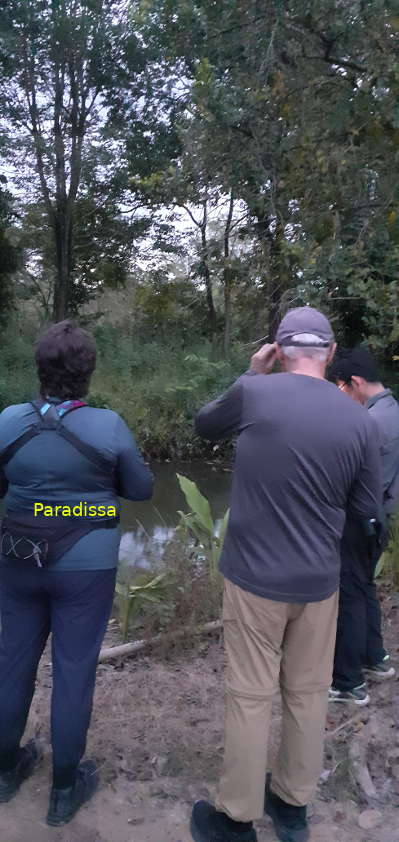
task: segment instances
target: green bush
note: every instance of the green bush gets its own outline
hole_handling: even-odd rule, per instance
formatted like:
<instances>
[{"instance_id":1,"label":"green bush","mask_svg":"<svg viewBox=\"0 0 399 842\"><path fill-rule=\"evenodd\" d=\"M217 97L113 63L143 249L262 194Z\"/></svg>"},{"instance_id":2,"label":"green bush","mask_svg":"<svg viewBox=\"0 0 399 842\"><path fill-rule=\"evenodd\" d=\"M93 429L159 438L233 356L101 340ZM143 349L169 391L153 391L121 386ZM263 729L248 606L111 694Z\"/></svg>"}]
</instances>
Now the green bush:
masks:
<instances>
[{"instance_id":1,"label":"green bush","mask_svg":"<svg viewBox=\"0 0 399 842\"><path fill-rule=\"evenodd\" d=\"M237 348L229 361L218 359L212 344L204 342L182 347L182 342L166 344L152 340L142 341L135 335L108 325L95 328L98 351L97 368L92 381L89 401L94 406L113 409L124 417L147 456L157 459L172 458L194 458L202 455L208 447L194 434L193 415L201 405L227 388L244 369L247 360ZM37 393L37 380L34 359L34 342L39 331L34 323L20 324L17 319L3 331L0 361L0 410L7 405L31 400Z\"/></svg>"},{"instance_id":2,"label":"green bush","mask_svg":"<svg viewBox=\"0 0 399 842\"><path fill-rule=\"evenodd\" d=\"M90 400L97 406L111 407L122 415L148 456L157 459L173 457L194 458L204 453L204 443L194 435L193 415L201 405L227 388L245 368L246 361L238 350L229 361L216 359L212 345L204 343L200 346L182 349L171 344L167 346L152 341L139 343L134 337L122 334L112 328L101 328L96 333L99 352L97 370L93 379Z\"/></svg>"},{"instance_id":3,"label":"green bush","mask_svg":"<svg viewBox=\"0 0 399 842\"><path fill-rule=\"evenodd\" d=\"M37 393L37 380L34 359L32 333L25 328L23 332L17 321L11 320L6 328L2 330L2 344L0 358L0 410L11 404L22 403L35 397Z\"/></svg>"}]
</instances>

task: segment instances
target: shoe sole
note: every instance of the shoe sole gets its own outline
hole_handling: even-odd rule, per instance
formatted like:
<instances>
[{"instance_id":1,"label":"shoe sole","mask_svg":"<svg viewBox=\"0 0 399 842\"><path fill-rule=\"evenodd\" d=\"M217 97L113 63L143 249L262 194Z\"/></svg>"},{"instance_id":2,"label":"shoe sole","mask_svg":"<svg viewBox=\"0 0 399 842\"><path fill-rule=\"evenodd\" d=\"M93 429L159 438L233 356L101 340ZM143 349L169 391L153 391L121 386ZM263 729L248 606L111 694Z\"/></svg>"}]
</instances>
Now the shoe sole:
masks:
<instances>
[{"instance_id":1,"label":"shoe sole","mask_svg":"<svg viewBox=\"0 0 399 842\"><path fill-rule=\"evenodd\" d=\"M75 817L79 810L84 804L82 804L70 817L63 820L53 820L47 817L46 822L46 824L50 827L60 827L69 824Z\"/></svg>"},{"instance_id":2,"label":"shoe sole","mask_svg":"<svg viewBox=\"0 0 399 842\"><path fill-rule=\"evenodd\" d=\"M34 758L30 766L25 771L24 775L18 783L16 787L12 788L8 793L3 793L0 797L0 804L9 803L18 793L21 787L33 774L43 758L43 752L38 749L36 758Z\"/></svg>"},{"instance_id":3,"label":"shoe sole","mask_svg":"<svg viewBox=\"0 0 399 842\"><path fill-rule=\"evenodd\" d=\"M370 679L368 680L383 681L388 680L393 678L396 676L396 672L393 667L389 672L383 673L377 673L367 669L364 670L365 675Z\"/></svg>"},{"instance_id":4,"label":"shoe sole","mask_svg":"<svg viewBox=\"0 0 399 842\"><path fill-rule=\"evenodd\" d=\"M329 701L330 703L349 704L353 704L359 707L367 706L370 702L370 697L368 694L364 700L348 699L344 699L336 697L330 696Z\"/></svg>"}]
</instances>

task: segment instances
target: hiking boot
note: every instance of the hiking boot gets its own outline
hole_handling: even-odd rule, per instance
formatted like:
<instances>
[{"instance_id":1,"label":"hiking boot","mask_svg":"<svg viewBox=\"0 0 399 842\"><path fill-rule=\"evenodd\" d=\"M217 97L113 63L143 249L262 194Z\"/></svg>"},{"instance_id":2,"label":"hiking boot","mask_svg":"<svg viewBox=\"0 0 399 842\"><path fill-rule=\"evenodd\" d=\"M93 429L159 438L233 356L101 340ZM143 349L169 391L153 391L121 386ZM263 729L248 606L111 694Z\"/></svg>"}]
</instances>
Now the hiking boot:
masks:
<instances>
[{"instance_id":1,"label":"hiking boot","mask_svg":"<svg viewBox=\"0 0 399 842\"><path fill-rule=\"evenodd\" d=\"M75 815L82 805L92 797L98 786L99 778L96 765L93 761L85 761L78 767L76 780L73 786L61 789L53 787L51 791L49 808L47 818L47 824L51 826L59 826L68 823Z\"/></svg>"},{"instance_id":2,"label":"hiking boot","mask_svg":"<svg viewBox=\"0 0 399 842\"><path fill-rule=\"evenodd\" d=\"M271 776L269 775L267 779L265 795L265 813L270 816L273 822L275 831L280 842L307 842L310 838L310 832L307 820L307 806L300 807L288 804L276 795L270 788Z\"/></svg>"},{"instance_id":3,"label":"hiking boot","mask_svg":"<svg viewBox=\"0 0 399 842\"><path fill-rule=\"evenodd\" d=\"M239 822L235 822L223 812L218 812L213 805L205 801L197 801L193 808L190 827L191 834L194 842L257 842L257 835L252 826L252 822L243 823Z\"/></svg>"},{"instance_id":4,"label":"hiking boot","mask_svg":"<svg viewBox=\"0 0 399 842\"><path fill-rule=\"evenodd\" d=\"M369 679L379 680L383 680L393 678L396 674L394 667L390 663L390 657L388 653L382 661L372 666L365 667L364 671Z\"/></svg>"},{"instance_id":5,"label":"hiking boot","mask_svg":"<svg viewBox=\"0 0 399 842\"><path fill-rule=\"evenodd\" d=\"M31 739L20 751L20 756L17 765L10 771L0 773L0 803L5 803L11 800L18 790L23 782L31 776L37 764L42 759L42 753L36 744L35 740Z\"/></svg>"},{"instance_id":6,"label":"hiking boot","mask_svg":"<svg viewBox=\"0 0 399 842\"><path fill-rule=\"evenodd\" d=\"M343 691L337 689L332 686L329 690L329 702L352 703L358 706L363 706L368 705L370 701L370 697L367 691L366 684L363 684L356 687L351 690Z\"/></svg>"}]
</instances>

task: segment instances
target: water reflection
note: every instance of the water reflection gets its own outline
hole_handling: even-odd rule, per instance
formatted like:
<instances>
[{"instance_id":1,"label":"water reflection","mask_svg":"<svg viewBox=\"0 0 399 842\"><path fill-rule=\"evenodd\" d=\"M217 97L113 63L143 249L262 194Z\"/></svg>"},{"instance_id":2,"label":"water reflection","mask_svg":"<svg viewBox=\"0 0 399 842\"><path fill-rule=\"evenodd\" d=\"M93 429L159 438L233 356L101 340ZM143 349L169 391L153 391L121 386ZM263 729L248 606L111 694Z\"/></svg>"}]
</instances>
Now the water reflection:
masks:
<instances>
[{"instance_id":1,"label":"water reflection","mask_svg":"<svg viewBox=\"0 0 399 842\"><path fill-rule=\"evenodd\" d=\"M155 524L150 535L138 522L136 530L127 530L122 536L119 551L119 561L120 563L136 569L146 571L161 566L166 548L174 533L174 528Z\"/></svg>"},{"instance_id":2,"label":"water reflection","mask_svg":"<svg viewBox=\"0 0 399 842\"><path fill-rule=\"evenodd\" d=\"M214 519L221 518L229 505L231 474L217 470L205 463L151 465L155 478L154 496L152 502L140 503L122 501L121 517L122 535L119 558L121 563L142 570L148 570L161 565L167 545L172 536L179 519L178 510L188 511L176 477L176 472L183 474L196 482L200 490L209 500Z\"/></svg>"}]
</instances>

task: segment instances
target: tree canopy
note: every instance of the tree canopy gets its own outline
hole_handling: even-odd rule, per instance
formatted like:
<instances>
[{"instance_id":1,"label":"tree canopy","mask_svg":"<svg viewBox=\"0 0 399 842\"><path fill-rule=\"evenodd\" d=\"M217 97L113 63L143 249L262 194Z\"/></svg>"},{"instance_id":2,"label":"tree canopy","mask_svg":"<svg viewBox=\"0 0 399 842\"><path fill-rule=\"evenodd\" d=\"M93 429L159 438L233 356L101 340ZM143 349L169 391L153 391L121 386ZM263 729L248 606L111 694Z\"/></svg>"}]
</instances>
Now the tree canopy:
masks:
<instances>
[{"instance_id":1,"label":"tree canopy","mask_svg":"<svg viewBox=\"0 0 399 842\"><path fill-rule=\"evenodd\" d=\"M197 318L202 330L229 355L233 341L274 335L276 325L286 307L307 303L319 305L330 314L342 342L366 340L390 357L398 350L397 286L399 247L398 169L399 107L398 17L395 0L272 0L267 4L252 0L111 0L9 0L0 13L1 106L7 165L13 168L12 184L21 210L22 243L31 261L32 294L45 283L47 302L52 301L54 319L82 309L90 297L136 278L140 303L136 316L143 315L143 302L154 309L163 284L162 301L175 301L176 317L182 302L197 301L194 309L187 304L187 319Z\"/></svg>"}]
</instances>

